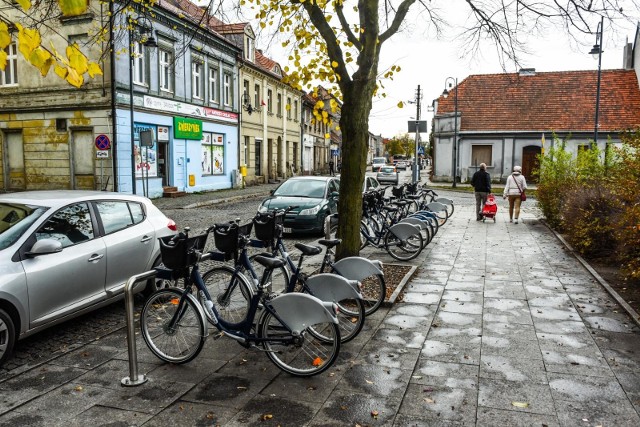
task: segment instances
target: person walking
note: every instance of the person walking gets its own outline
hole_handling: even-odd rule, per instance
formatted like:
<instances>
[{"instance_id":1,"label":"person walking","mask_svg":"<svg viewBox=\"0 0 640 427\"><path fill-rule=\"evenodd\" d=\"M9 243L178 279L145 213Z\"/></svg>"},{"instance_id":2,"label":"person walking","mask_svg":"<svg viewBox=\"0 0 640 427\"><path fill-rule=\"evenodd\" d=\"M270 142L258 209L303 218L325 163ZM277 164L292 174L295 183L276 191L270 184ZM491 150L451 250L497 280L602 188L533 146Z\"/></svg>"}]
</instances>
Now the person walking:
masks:
<instances>
[{"instance_id":1,"label":"person walking","mask_svg":"<svg viewBox=\"0 0 640 427\"><path fill-rule=\"evenodd\" d=\"M486 170L486 164L482 162L479 166L479 170L475 172L471 179L471 183L474 188L476 203L476 220L479 221L483 219L482 214L482 210L489 194L491 193L491 181L490 174Z\"/></svg>"},{"instance_id":2,"label":"person walking","mask_svg":"<svg viewBox=\"0 0 640 427\"><path fill-rule=\"evenodd\" d=\"M522 199L522 195L527 188L526 179L522 174L522 170L521 166L514 166L512 174L507 178L503 194L505 200L508 196L509 206L509 212L510 222L518 223Z\"/></svg>"},{"instance_id":3,"label":"person walking","mask_svg":"<svg viewBox=\"0 0 640 427\"><path fill-rule=\"evenodd\" d=\"M333 176L335 176L334 167L334 161L331 159L329 162L330 175Z\"/></svg>"}]
</instances>

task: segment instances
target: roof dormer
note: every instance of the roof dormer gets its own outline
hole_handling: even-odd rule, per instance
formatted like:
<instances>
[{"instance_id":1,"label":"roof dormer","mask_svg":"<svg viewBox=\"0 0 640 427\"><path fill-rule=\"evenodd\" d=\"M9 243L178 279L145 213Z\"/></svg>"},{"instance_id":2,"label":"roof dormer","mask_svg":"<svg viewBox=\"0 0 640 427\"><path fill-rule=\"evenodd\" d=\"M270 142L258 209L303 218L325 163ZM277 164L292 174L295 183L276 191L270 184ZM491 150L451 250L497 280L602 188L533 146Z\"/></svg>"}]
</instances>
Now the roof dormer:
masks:
<instances>
[{"instance_id":1,"label":"roof dormer","mask_svg":"<svg viewBox=\"0 0 640 427\"><path fill-rule=\"evenodd\" d=\"M255 63L255 35L250 25L246 25L244 33L244 41L243 45L244 59L250 62Z\"/></svg>"}]
</instances>

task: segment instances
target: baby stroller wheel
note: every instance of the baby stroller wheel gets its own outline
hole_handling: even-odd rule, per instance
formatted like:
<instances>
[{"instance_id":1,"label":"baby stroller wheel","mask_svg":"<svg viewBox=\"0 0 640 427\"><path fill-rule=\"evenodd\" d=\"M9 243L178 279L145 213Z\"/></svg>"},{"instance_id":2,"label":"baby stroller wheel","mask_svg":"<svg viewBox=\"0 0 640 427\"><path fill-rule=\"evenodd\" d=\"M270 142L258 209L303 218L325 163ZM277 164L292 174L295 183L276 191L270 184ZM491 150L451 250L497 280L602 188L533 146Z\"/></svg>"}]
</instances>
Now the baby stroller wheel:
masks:
<instances>
[{"instance_id":1,"label":"baby stroller wheel","mask_svg":"<svg viewBox=\"0 0 640 427\"><path fill-rule=\"evenodd\" d=\"M494 216L493 220L495 224L496 221L496 218Z\"/></svg>"},{"instance_id":2,"label":"baby stroller wheel","mask_svg":"<svg viewBox=\"0 0 640 427\"><path fill-rule=\"evenodd\" d=\"M484 217L482 218L483 224L486 220L486 217Z\"/></svg>"}]
</instances>

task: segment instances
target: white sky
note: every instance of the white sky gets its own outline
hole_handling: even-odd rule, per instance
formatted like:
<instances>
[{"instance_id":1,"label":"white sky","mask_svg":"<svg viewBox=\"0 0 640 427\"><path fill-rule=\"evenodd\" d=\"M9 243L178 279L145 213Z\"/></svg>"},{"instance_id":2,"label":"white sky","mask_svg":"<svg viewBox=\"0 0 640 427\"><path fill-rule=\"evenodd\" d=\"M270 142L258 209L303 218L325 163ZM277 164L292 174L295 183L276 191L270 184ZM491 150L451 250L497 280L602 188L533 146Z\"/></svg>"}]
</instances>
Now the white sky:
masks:
<instances>
[{"instance_id":1,"label":"white sky","mask_svg":"<svg viewBox=\"0 0 640 427\"><path fill-rule=\"evenodd\" d=\"M416 104L407 104L403 109L397 108L398 101L414 101L418 84L422 92L421 109L421 120L427 120L429 129L433 112L427 112L427 106L431 106L433 100L442 94L447 77L457 78L459 83L469 75L476 74L503 73L500 63L489 55L485 58L459 58L461 50L456 41L446 40L439 41L418 36L408 37L403 34L398 34L383 46L381 65L393 63L401 65L402 71L393 81L389 81L385 84L387 99L375 99L369 123L371 133L385 137L390 137L407 132L407 122L416 115ZM530 55L522 57L522 68L534 68L539 71L597 70L598 61L588 54L596 40L595 35L580 35L580 41L585 46L571 46L568 35L557 31L549 33L547 37L535 40L527 45ZM602 64L602 69L620 69L623 64L623 49L626 38L632 43L635 36L635 25L631 24L625 26L623 30L614 35L605 22ZM494 46L486 44L486 52L492 53ZM517 72L516 68L512 65L508 72ZM423 133L422 140L427 136Z\"/></svg>"}]
</instances>

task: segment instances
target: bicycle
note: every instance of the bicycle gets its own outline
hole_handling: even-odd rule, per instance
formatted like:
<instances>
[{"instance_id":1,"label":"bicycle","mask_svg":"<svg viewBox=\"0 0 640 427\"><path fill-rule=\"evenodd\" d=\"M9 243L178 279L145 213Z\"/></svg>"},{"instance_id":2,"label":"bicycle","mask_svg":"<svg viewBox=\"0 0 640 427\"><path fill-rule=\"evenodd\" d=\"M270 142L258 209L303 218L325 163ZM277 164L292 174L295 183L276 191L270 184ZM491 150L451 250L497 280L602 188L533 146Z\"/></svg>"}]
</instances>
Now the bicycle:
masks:
<instances>
[{"instance_id":1,"label":"bicycle","mask_svg":"<svg viewBox=\"0 0 640 427\"><path fill-rule=\"evenodd\" d=\"M203 274L203 280L217 308L225 320L239 319L245 316L248 309L247 303L249 296L242 286L237 286L236 274L242 274L248 281L249 285L253 290L258 285L260 276L266 280L264 287L271 293L282 293L303 292L318 297L321 301L337 303L337 314L342 342L348 342L357 336L364 324L365 312L364 303L358 289L358 281L350 281L340 276L328 274L310 277L301 274L301 266L304 256L318 254L320 249L297 242L296 246L302 253L297 268L280 242L283 255L283 264L268 273L258 271L252 262L257 255L249 257L247 248L252 242L249 236L253 222L238 228L238 246L226 245L224 237L232 224L219 224L215 226L216 248L221 252L214 255L220 260L226 257L234 259L234 266L217 266ZM277 253L264 253L262 256L276 257ZM294 273L291 277L285 265L289 266ZM253 241L254 246L261 246L260 241Z\"/></svg>"},{"instance_id":2,"label":"bicycle","mask_svg":"<svg viewBox=\"0 0 640 427\"><path fill-rule=\"evenodd\" d=\"M210 256L201 254L209 231L202 235L189 238L186 228L184 233L160 239L161 254L165 268L157 268L158 275L170 280L180 277L184 280L184 289L174 287L157 290L146 301L141 311L140 322L143 338L152 353L165 362L181 364L191 361L201 352L208 335L206 311L211 317L211 323L220 331L220 335L228 336L247 348L260 346L274 364L284 371L296 376L306 377L322 373L335 362L340 350L340 333L335 315L336 305L331 303L324 303L311 295L299 293L282 295L274 297L264 292L266 277L272 269L283 265L281 260L257 256L256 261L265 267L265 273L255 293L247 286L244 290L249 297L249 309L245 318L233 323L220 318L199 272L198 263ZM246 284L246 278L237 274L239 288ZM193 294L194 290L204 303L204 308ZM261 311L256 323L256 315L260 307Z\"/></svg>"}]
</instances>

